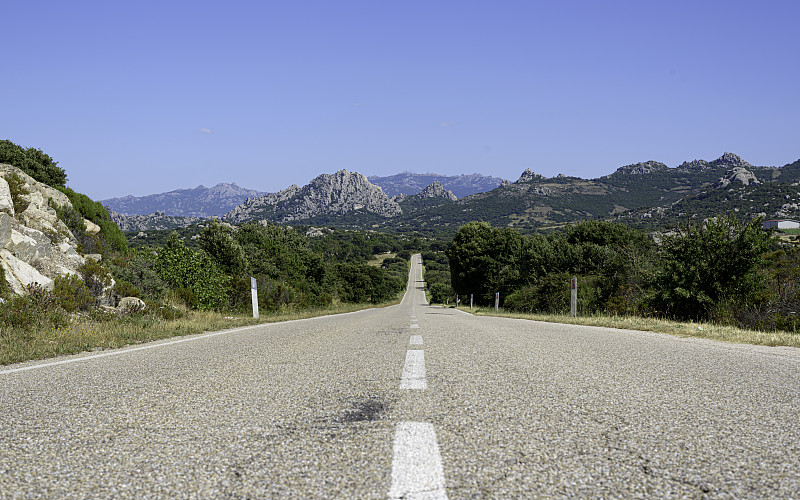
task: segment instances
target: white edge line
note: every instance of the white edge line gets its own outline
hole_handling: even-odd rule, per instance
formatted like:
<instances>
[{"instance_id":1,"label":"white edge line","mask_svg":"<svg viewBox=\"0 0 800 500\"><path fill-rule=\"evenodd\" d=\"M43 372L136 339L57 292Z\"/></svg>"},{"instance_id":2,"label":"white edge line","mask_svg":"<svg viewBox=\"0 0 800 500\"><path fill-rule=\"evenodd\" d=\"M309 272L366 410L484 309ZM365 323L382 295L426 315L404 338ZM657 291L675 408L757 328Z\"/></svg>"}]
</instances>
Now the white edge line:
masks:
<instances>
[{"instance_id":1,"label":"white edge line","mask_svg":"<svg viewBox=\"0 0 800 500\"><path fill-rule=\"evenodd\" d=\"M185 336L176 340L163 341L163 339L153 341L147 345L135 347L125 346L106 352L97 354L81 355L84 353L76 353L77 357L63 360L40 363L14 368L0 370L0 375L4 375L14 373L74 363L105 357L125 354L127 353L157 348L187 342L254 329L289 323L313 320L330 317L362 313L363 312L373 310L379 308L370 308L362 310L336 314L332 314L301 319L258 324L226 330L196 334L189 336Z\"/></svg>"}]
</instances>

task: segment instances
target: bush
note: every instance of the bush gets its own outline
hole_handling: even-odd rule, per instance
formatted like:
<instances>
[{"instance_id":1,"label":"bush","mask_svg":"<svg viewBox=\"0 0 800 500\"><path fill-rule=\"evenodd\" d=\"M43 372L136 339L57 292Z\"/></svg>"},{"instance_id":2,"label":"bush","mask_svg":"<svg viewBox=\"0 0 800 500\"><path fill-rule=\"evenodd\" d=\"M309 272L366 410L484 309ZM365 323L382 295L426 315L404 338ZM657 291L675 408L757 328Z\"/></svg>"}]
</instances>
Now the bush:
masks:
<instances>
[{"instance_id":1,"label":"bush","mask_svg":"<svg viewBox=\"0 0 800 500\"><path fill-rule=\"evenodd\" d=\"M157 302L164 298L169 286L156 272L154 268L156 257L152 251L146 250L138 250L119 255L109 261L109 266L114 277L118 281L118 286L127 287L123 282L130 284L134 290L140 291L140 295L130 295ZM118 295L122 296L122 292L117 288Z\"/></svg>"},{"instance_id":2,"label":"bush","mask_svg":"<svg viewBox=\"0 0 800 500\"><path fill-rule=\"evenodd\" d=\"M78 271L81 275L86 286L98 303L103 295L105 290L112 284L112 278L108 271L98 262L92 259L86 259L85 264L79 267Z\"/></svg>"},{"instance_id":3,"label":"bush","mask_svg":"<svg viewBox=\"0 0 800 500\"><path fill-rule=\"evenodd\" d=\"M5 177L6 182L8 183L14 208L15 214L19 214L28 208L29 201L23 197L29 195L30 191L25 186L25 181L18 174L10 174Z\"/></svg>"},{"instance_id":4,"label":"bush","mask_svg":"<svg viewBox=\"0 0 800 500\"><path fill-rule=\"evenodd\" d=\"M126 251L128 247L128 243L124 235L116 224L111 220L110 215L106 208L100 203L92 200L86 195L78 193L67 187L59 187L59 190L66 194L73 206L73 210L78 213L81 217L87 219L100 227L99 237L103 240L112 248L118 251ZM65 220L66 214L59 213L59 216L75 234L75 230L71 225L76 226L77 224L71 220L75 216L70 214L69 220ZM85 227L82 227L81 233L85 232ZM98 249L102 249L105 245L100 245ZM75 237L80 237L76 233ZM82 219L79 223L83 224ZM103 251L98 253L107 253Z\"/></svg>"},{"instance_id":5,"label":"bush","mask_svg":"<svg viewBox=\"0 0 800 500\"><path fill-rule=\"evenodd\" d=\"M9 164L19 168L34 179L45 184L55 187L61 187L65 186L67 179L66 171L57 166L57 163L50 156L35 148L23 148L8 140L0 140L0 163Z\"/></svg>"},{"instance_id":6,"label":"bush","mask_svg":"<svg viewBox=\"0 0 800 500\"><path fill-rule=\"evenodd\" d=\"M192 307L198 307L202 309L217 309L222 307L226 302L225 292L228 279L208 256L187 248L182 241L178 239L177 234L173 232L167 244L161 251L156 259L153 269L160 277L174 288L181 290L182 300Z\"/></svg>"},{"instance_id":7,"label":"bush","mask_svg":"<svg viewBox=\"0 0 800 500\"><path fill-rule=\"evenodd\" d=\"M64 276L55 278L53 293L57 304L67 312L73 312L79 310L86 310L95 302L95 298L90 290L82 279L75 275L66 275Z\"/></svg>"},{"instance_id":8,"label":"bush","mask_svg":"<svg viewBox=\"0 0 800 500\"><path fill-rule=\"evenodd\" d=\"M121 298L126 297L134 297L141 298L141 291L129 282L122 280L117 280L114 287L114 294Z\"/></svg>"},{"instance_id":9,"label":"bush","mask_svg":"<svg viewBox=\"0 0 800 500\"><path fill-rule=\"evenodd\" d=\"M7 334L12 330L41 330L49 328L59 328L68 325L68 317L63 309L59 306L55 296L52 292L33 284L27 290L27 295L15 295L0 304L0 334Z\"/></svg>"},{"instance_id":10,"label":"bush","mask_svg":"<svg viewBox=\"0 0 800 500\"><path fill-rule=\"evenodd\" d=\"M442 282L437 282L430 285L428 289L431 295L431 303L438 303L445 304L449 299L453 299L455 297L455 293L452 288L448 285Z\"/></svg>"}]
</instances>

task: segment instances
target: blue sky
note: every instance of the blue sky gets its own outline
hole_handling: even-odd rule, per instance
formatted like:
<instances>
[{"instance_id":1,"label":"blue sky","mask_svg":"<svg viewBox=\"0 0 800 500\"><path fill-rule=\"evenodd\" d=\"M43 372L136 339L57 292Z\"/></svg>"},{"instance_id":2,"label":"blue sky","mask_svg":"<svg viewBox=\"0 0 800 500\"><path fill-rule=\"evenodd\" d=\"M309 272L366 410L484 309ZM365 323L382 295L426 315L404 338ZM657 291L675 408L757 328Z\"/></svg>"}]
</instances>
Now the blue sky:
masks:
<instances>
[{"instance_id":1,"label":"blue sky","mask_svg":"<svg viewBox=\"0 0 800 500\"><path fill-rule=\"evenodd\" d=\"M265 191L276 191L340 169L385 176L403 171L455 174L476 172L515 180L526 167L549 176L561 173L591 178L611 173L619 166L652 159L674 166L689 159L715 159L728 150L757 165L782 165L800 159L800 44L796 36L800 2L673 1L589 2L486 1L364 2L339 1L187 2L44 2L31 0L4 5L2 96L0 138L45 150L67 170L70 186L97 199L227 182Z\"/></svg>"}]
</instances>

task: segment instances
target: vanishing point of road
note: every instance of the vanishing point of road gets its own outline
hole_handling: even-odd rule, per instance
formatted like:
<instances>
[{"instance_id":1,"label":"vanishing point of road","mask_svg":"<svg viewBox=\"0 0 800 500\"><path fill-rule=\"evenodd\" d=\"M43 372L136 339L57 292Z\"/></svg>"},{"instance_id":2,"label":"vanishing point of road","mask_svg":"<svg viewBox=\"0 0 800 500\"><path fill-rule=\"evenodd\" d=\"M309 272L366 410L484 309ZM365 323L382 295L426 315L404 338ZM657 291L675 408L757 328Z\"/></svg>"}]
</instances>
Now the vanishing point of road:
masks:
<instances>
[{"instance_id":1,"label":"vanishing point of road","mask_svg":"<svg viewBox=\"0 0 800 500\"><path fill-rule=\"evenodd\" d=\"M412 258L408 289L400 305L332 316L242 328L168 340L121 349L0 367L0 498L553 498L800 498L800 349L736 345L640 332L475 316L426 304L419 255Z\"/></svg>"}]
</instances>

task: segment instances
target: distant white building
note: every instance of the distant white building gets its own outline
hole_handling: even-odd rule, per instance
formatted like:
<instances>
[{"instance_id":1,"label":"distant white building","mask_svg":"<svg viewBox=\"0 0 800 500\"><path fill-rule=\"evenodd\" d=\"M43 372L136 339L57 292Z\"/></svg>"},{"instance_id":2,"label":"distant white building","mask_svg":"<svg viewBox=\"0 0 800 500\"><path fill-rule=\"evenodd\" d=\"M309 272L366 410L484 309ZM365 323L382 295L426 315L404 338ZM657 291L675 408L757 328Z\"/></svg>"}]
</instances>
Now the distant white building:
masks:
<instances>
[{"instance_id":1,"label":"distant white building","mask_svg":"<svg viewBox=\"0 0 800 500\"><path fill-rule=\"evenodd\" d=\"M800 222L794 220L788 219L773 219L763 221L763 228L766 229L770 228L783 229L800 229Z\"/></svg>"}]
</instances>

